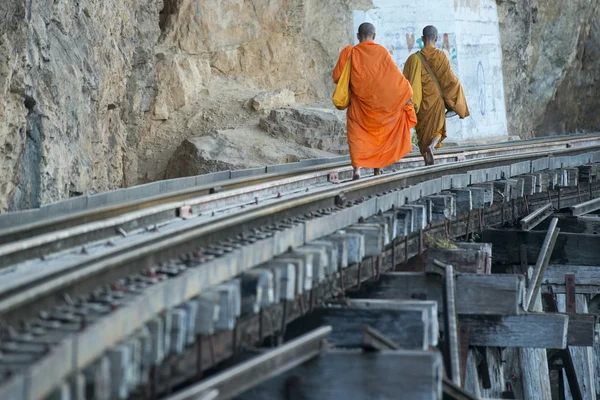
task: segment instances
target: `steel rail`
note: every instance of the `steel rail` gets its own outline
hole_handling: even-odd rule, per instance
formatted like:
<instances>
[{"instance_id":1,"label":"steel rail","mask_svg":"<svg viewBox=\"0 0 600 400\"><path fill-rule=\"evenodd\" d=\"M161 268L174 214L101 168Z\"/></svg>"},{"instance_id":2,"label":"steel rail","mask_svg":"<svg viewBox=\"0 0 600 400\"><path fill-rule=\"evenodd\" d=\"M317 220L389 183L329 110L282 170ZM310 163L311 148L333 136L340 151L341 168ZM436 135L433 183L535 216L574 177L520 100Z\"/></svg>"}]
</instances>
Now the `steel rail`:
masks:
<instances>
[{"instance_id":1,"label":"steel rail","mask_svg":"<svg viewBox=\"0 0 600 400\"><path fill-rule=\"evenodd\" d=\"M113 238L119 232L125 234L132 229L157 224L177 218L180 210L184 207L189 207L189 211L195 215L217 210L266 200L280 195L284 192L312 188L316 185L324 185L328 183L328 178L331 173L343 175L347 178L351 177L351 170L348 166L336 169L329 169L308 173L303 169L299 170L297 176L245 186L224 192L185 199L179 199L178 194L161 198L164 203L156 203L158 199L148 199L132 205L141 205L140 209L126 213L121 213L129 209L130 204L125 204L123 209L116 205L109 209L105 219L71 226L61 229L64 224L59 221L41 221L37 224L40 229L29 226L17 227L0 234L0 244L4 240L5 244L0 246L0 268L33 259L46 257L55 252L97 241ZM568 142L575 148L588 142L588 137L577 142L572 139L552 142ZM515 153L515 146L508 146L503 152ZM51 232L43 233L50 226L45 223L54 224ZM470 156L474 153L481 153L482 149L465 153ZM144 207L150 204L156 204L148 208ZM184 194L189 195L191 191L187 190ZM70 221L76 221L69 217L65 218ZM537 144L535 150L540 151ZM83 214L84 220L89 219ZM26 236L33 233L33 237ZM16 239L23 236L22 240Z\"/></svg>"},{"instance_id":2,"label":"steel rail","mask_svg":"<svg viewBox=\"0 0 600 400\"><path fill-rule=\"evenodd\" d=\"M303 193L269 204L257 205L252 209L240 210L211 220L207 223L190 224L181 229L159 232L143 241L113 248L109 251L99 255L90 255L75 263L63 265L55 270L44 270L42 274L29 274L18 280L7 280L0 288L0 314L13 313L43 297L58 302L53 293L66 290L75 295L84 295L103 282L112 282L163 262L167 262L197 249L235 236L256 227L276 223L288 218L329 207L335 207L335 197L342 195L351 200L416 184L426 178L435 179L450 173L466 172L477 166L485 165L489 168L500 165L505 167L518 160L529 160L549 155L545 152L538 152L474 160L457 163L424 167L409 171L401 171L364 180L344 182L318 193ZM569 149L555 152L559 155L581 153L582 149ZM330 226L320 228L323 236L341 228ZM287 247L283 241L279 251L283 252ZM308 235L305 231L304 236L307 241ZM482 182L489 179L483 177ZM269 259L256 260L262 262ZM88 284L81 283L88 280Z\"/></svg>"},{"instance_id":3,"label":"steel rail","mask_svg":"<svg viewBox=\"0 0 600 400\"><path fill-rule=\"evenodd\" d=\"M216 182L191 188L154 196L148 198L97 208L89 209L57 217L47 218L31 223L22 224L0 229L0 244L8 243L92 222L108 219L116 216L161 206L166 203L186 203L201 196L210 195L212 190L220 186L220 191L234 191L256 185L268 185L273 186L277 180L283 180L287 177L295 177L301 174L315 174L320 177L326 177L328 173L338 171L345 174L350 174L350 169L347 162L337 162L332 164L322 164L315 166L304 167L293 171L274 173L257 176L239 178L222 182ZM509 154L519 151L526 151L531 148L540 151L554 151L563 148L575 148L582 147L599 139L599 135L571 136L561 137L545 141L541 139L507 142L497 144L471 147L451 148L440 150L437 156L438 163L444 163L456 161L457 155L468 159ZM418 166L422 163L420 156L412 155L402 160L390 168L402 168Z\"/></svg>"}]
</instances>

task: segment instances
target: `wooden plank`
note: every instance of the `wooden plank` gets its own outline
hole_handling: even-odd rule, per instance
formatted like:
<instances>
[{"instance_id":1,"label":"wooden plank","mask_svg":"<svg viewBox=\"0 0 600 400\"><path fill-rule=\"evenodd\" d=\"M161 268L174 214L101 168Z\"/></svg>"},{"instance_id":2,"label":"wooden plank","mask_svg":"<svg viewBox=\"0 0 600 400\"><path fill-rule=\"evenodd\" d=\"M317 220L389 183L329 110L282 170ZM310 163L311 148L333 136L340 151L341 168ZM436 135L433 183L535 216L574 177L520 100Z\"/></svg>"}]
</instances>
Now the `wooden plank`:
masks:
<instances>
[{"instance_id":1,"label":"wooden plank","mask_svg":"<svg viewBox=\"0 0 600 400\"><path fill-rule=\"evenodd\" d=\"M567 337L567 343L571 346L593 346L595 341L595 329L597 320L597 316L595 314L571 313L566 313L569 317L569 321Z\"/></svg>"},{"instance_id":2,"label":"wooden plank","mask_svg":"<svg viewBox=\"0 0 600 400\"><path fill-rule=\"evenodd\" d=\"M553 313L529 313L520 315L493 317L484 317L462 316L461 320L470 325L470 344L476 346L507 347L561 349L566 348L567 342L568 315Z\"/></svg>"},{"instance_id":3,"label":"wooden plank","mask_svg":"<svg viewBox=\"0 0 600 400\"><path fill-rule=\"evenodd\" d=\"M489 243L481 243L461 242L456 243L458 248L462 249L475 250L483 252L487 257L486 261L485 270L483 273L487 274L491 274L492 254L492 245Z\"/></svg>"},{"instance_id":4,"label":"wooden plank","mask_svg":"<svg viewBox=\"0 0 600 400\"><path fill-rule=\"evenodd\" d=\"M452 265L456 272L467 273L477 273L482 274L486 273L486 267L488 255L482 251L474 249L463 249L459 248L453 249L449 249L429 248L427 251L426 260L429 265L435 260Z\"/></svg>"},{"instance_id":5,"label":"wooden plank","mask_svg":"<svg viewBox=\"0 0 600 400\"><path fill-rule=\"evenodd\" d=\"M364 326L369 326L377 330L404 349L414 349L425 350L429 348L428 334L429 330L428 317L426 311L408 310L380 309L373 308L365 309L353 307L317 307L303 325L303 329L314 329L319 326L328 325L336 327L327 339L337 347L354 348L360 347L362 340L362 331Z\"/></svg>"},{"instance_id":6,"label":"wooden plank","mask_svg":"<svg viewBox=\"0 0 600 400\"><path fill-rule=\"evenodd\" d=\"M468 314L465 311L469 310L471 314L490 315L515 315L520 313L525 292L525 281L522 275L503 274L491 275L463 274L456 275L458 314Z\"/></svg>"},{"instance_id":7,"label":"wooden plank","mask_svg":"<svg viewBox=\"0 0 600 400\"><path fill-rule=\"evenodd\" d=\"M527 245L527 256L529 260L536 260L545 237L546 232L533 231L525 232L514 230L501 230L492 229L485 231L482 235L482 241L493 243L494 251L494 262L507 265L520 264L520 256L517 244L523 244ZM569 233L565 233L561 232L558 236L555 246L550 259L550 264L589 265L597 265L600 258L600 235L592 235Z\"/></svg>"},{"instance_id":8,"label":"wooden plank","mask_svg":"<svg viewBox=\"0 0 600 400\"><path fill-rule=\"evenodd\" d=\"M286 398L284 393L293 392L292 397L287 398L319 400L342 399L354 400L371 398L384 399L397 399L400 392L402 398L410 399L439 400L442 395L442 382L443 370L441 357L438 352L410 351L383 351L371 353L362 353L362 351L338 351L332 350L319 357L290 370L244 393L242 397L246 400L262 400Z\"/></svg>"},{"instance_id":9,"label":"wooden plank","mask_svg":"<svg viewBox=\"0 0 600 400\"><path fill-rule=\"evenodd\" d=\"M579 286L600 286L600 265L595 266L575 265L550 265L545 272L543 280L543 284L548 285L558 285L563 286L563 293L565 289L565 276L571 274L575 276L575 285L576 293L578 292ZM600 263L600 258L597 262Z\"/></svg>"},{"instance_id":10,"label":"wooden plank","mask_svg":"<svg viewBox=\"0 0 600 400\"><path fill-rule=\"evenodd\" d=\"M419 311L425 313L425 317L429 327L429 331L427 335L427 342L430 346L434 347L438 345L439 328L438 321L438 303L434 301L416 300L391 300L369 299L351 299L347 304L353 308L376 309L386 309L412 311Z\"/></svg>"},{"instance_id":11,"label":"wooden plank","mask_svg":"<svg viewBox=\"0 0 600 400\"><path fill-rule=\"evenodd\" d=\"M520 275L501 274L495 275L465 274L456 274L456 301L458 314L503 315L514 315L519 313L524 295L524 278ZM437 302L441 312L443 311L442 290L442 278L433 274L409 272L395 272L381 275L380 283L360 293L361 297L385 299L413 299L432 300Z\"/></svg>"}]
</instances>

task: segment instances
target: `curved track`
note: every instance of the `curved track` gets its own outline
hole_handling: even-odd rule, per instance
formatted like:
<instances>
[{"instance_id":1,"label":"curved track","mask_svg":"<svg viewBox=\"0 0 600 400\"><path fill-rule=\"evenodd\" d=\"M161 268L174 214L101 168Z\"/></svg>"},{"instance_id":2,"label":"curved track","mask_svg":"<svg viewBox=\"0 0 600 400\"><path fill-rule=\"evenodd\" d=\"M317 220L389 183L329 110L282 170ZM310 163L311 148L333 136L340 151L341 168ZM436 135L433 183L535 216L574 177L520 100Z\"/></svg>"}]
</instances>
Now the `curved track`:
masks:
<instances>
[{"instance_id":1,"label":"curved track","mask_svg":"<svg viewBox=\"0 0 600 400\"><path fill-rule=\"evenodd\" d=\"M20 386L18 378L24 374L34 383L23 399L43 398L62 380L85 368L110 348L129 337L165 310L176 307L218 285L285 252L334 233L378 212L418 201L427 196L527 174L558 170L600 161L598 136L591 135L473 149L459 151L466 160L457 162L457 152L447 151L444 163L429 167L406 168L411 159L391 168L383 175L349 182L350 169L341 165L320 166L314 169L233 182L218 193L207 194L210 188L195 188L158 197L15 227L0 234L3 244L0 248L0 316L11 325L26 320L22 330L12 334L10 341L25 337L35 343L49 338L51 351L37 353L21 362L12 378L0 384L0 395Z\"/></svg>"}]
</instances>

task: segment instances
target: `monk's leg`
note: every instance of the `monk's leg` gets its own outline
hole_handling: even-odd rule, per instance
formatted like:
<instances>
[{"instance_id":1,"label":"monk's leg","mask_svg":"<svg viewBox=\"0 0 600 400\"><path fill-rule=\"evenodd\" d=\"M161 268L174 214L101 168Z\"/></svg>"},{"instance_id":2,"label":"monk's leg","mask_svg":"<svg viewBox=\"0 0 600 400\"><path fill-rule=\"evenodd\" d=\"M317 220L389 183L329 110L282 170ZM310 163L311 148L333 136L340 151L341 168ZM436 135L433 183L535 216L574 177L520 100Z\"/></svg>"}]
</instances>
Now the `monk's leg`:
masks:
<instances>
[{"instance_id":1,"label":"monk's leg","mask_svg":"<svg viewBox=\"0 0 600 400\"><path fill-rule=\"evenodd\" d=\"M430 155L428 151L429 145L431 141L430 141L425 133L419 129L417 129L418 146L421 154L423 156L424 160L426 166L432 164L434 160L431 160Z\"/></svg>"},{"instance_id":2,"label":"monk's leg","mask_svg":"<svg viewBox=\"0 0 600 400\"><path fill-rule=\"evenodd\" d=\"M438 133L432 139L429 145L426 150L426 154L428 159L429 159L429 164L427 165L434 165L435 160L434 155L434 150L437 145L438 144L441 137ZM426 158L426 162L427 164L427 160Z\"/></svg>"},{"instance_id":3,"label":"monk's leg","mask_svg":"<svg viewBox=\"0 0 600 400\"><path fill-rule=\"evenodd\" d=\"M354 167L353 172L353 180L357 180L360 179L360 167Z\"/></svg>"},{"instance_id":4,"label":"monk's leg","mask_svg":"<svg viewBox=\"0 0 600 400\"><path fill-rule=\"evenodd\" d=\"M374 175L376 176L381 174L380 168L374 168Z\"/></svg>"}]
</instances>

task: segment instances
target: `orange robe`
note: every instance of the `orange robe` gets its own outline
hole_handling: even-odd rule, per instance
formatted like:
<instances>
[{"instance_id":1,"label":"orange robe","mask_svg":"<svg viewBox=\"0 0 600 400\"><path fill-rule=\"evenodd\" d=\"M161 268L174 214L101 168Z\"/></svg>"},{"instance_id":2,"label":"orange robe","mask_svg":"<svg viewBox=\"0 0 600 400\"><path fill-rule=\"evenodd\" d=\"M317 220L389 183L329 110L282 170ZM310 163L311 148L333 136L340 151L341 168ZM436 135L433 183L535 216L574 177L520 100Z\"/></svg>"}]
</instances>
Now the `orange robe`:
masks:
<instances>
[{"instance_id":1,"label":"orange robe","mask_svg":"<svg viewBox=\"0 0 600 400\"><path fill-rule=\"evenodd\" d=\"M347 134L351 159L353 167L376 168L383 168L398 161L412 150L410 129L416 125L416 115L412 104L407 104L413 93L409 83L392 59L388 49L371 41L365 41L353 47L348 46L342 50L337 64L333 71L332 78L337 83L351 54L352 58L350 81L350 103L347 113Z\"/></svg>"},{"instance_id":2,"label":"orange robe","mask_svg":"<svg viewBox=\"0 0 600 400\"><path fill-rule=\"evenodd\" d=\"M448 58L444 52L431 46L427 46L421 52L438 81L443 93L442 98L437 87L422 64L417 54L412 54L405 63L404 74L409 81L414 91L413 100L418 119L416 130L420 152L424 154L434 137L439 135L438 149L441 143L446 137L446 120L445 116L446 110L444 101L456 112L461 119L470 115L462 86L452 71Z\"/></svg>"}]
</instances>

